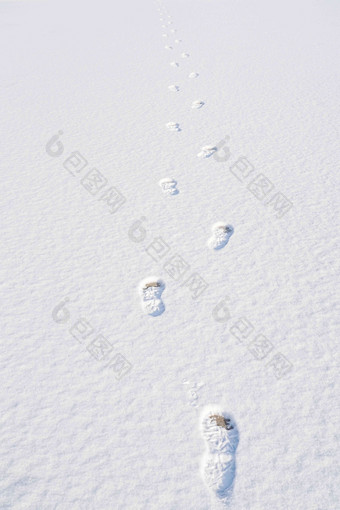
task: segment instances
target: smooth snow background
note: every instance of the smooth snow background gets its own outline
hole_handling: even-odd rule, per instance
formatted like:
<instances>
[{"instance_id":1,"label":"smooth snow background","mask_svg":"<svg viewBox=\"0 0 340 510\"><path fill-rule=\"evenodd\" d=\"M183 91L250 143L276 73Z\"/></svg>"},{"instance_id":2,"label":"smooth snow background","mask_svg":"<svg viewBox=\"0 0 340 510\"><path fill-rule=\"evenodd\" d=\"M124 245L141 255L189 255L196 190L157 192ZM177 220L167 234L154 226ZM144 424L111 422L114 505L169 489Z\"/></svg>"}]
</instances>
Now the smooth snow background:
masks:
<instances>
[{"instance_id":1,"label":"smooth snow background","mask_svg":"<svg viewBox=\"0 0 340 510\"><path fill-rule=\"evenodd\" d=\"M234 416L240 435L232 509L336 510L340 506L337 457L339 415L336 287L339 207L337 197L339 150L338 136L339 84L339 5L333 1L189 1L164 1L181 41L170 53L154 2L129 0L122 2L77 3L0 2L0 43L4 56L0 67L1 125L1 229L2 338L1 367L2 406L0 507L19 509L206 509L214 507L198 470L205 446L198 427L201 406L217 402ZM62 167L63 160L76 149L128 198L126 204L113 216ZM294 365L292 373L281 381L228 332L233 320L245 315ZM229 172L230 163L243 155L295 204L292 210L280 221ZM67 330L82 316L134 365L132 371L119 382L103 363L94 360ZM210 285L197 303L143 249L159 235L171 246L171 254L179 253ZM159 317L144 316L137 290L139 281L155 273L167 283L162 297L167 310ZM202 146L216 143L229 134L232 157L226 164L196 158ZM234 225L234 233L226 247L217 253L205 246L216 220ZM54 159L46 155L45 144L59 130L63 130L64 155ZM127 235L132 222L146 216L146 242L135 245ZM232 318L228 324L214 322L211 310L228 295ZM55 324L51 311L68 295L71 320L66 324ZM175 178L180 193L172 198L163 194L158 181L167 176ZM198 393L198 408L192 408L185 379L202 386ZM182 132L168 132L166 122L179 122ZM200 110L191 110L193 100L205 101ZM181 86L178 94L167 90L172 83ZM186 78L193 71L200 73L197 79ZM170 61L179 61L180 68L170 67ZM179 57L188 51L190 59Z\"/></svg>"}]
</instances>

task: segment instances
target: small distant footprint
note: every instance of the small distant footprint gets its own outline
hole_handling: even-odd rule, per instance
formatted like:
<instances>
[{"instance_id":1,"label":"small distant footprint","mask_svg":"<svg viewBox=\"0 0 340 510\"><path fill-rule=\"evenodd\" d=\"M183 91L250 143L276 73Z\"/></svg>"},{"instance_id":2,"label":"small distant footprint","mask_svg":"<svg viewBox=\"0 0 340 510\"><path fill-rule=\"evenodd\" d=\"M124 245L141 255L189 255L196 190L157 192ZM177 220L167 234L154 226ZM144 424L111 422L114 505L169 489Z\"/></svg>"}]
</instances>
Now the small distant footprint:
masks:
<instances>
[{"instance_id":1,"label":"small distant footprint","mask_svg":"<svg viewBox=\"0 0 340 510\"><path fill-rule=\"evenodd\" d=\"M203 101L197 100L193 102L191 106L192 109L200 109L205 103Z\"/></svg>"},{"instance_id":2,"label":"small distant footprint","mask_svg":"<svg viewBox=\"0 0 340 510\"><path fill-rule=\"evenodd\" d=\"M179 67L179 63L175 62L171 62L170 65L174 67Z\"/></svg>"},{"instance_id":3,"label":"small distant footprint","mask_svg":"<svg viewBox=\"0 0 340 510\"><path fill-rule=\"evenodd\" d=\"M171 33L176 33L177 31L177 29L171 29L171 31L170 29Z\"/></svg>"},{"instance_id":4,"label":"small distant footprint","mask_svg":"<svg viewBox=\"0 0 340 510\"><path fill-rule=\"evenodd\" d=\"M139 286L139 293L141 297L142 301L142 307L145 313L152 316L156 316L160 315L164 312L165 308L164 304L161 298L161 296L165 288L165 284L162 280L155 278L150 278L142 281Z\"/></svg>"},{"instance_id":5,"label":"small distant footprint","mask_svg":"<svg viewBox=\"0 0 340 510\"><path fill-rule=\"evenodd\" d=\"M181 56L183 58L189 58L190 56L190 54L186 53L182 53Z\"/></svg>"},{"instance_id":6,"label":"small distant footprint","mask_svg":"<svg viewBox=\"0 0 340 510\"><path fill-rule=\"evenodd\" d=\"M190 73L188 77L191 79L195 78L199 76L199 74L195 72L191 72L193 73Z\"/></svg>"},{"instance_id":7,"label":"small distant footprint","mask_svg":"<svg viewBox=\"0 0 340 510\"><path fill-rule=\"evenodd\" d=\"M162 37L167 38L168 36L168 34L164 34L166 33L162 34Z\"/></svg>"},{"instance_id":8,"label":"small distant footprint","mask_svg":"<svg viewBox=\"0 0 340 510\"><path fill-rule=\"evenodd\" d=\"M213 224L212 230L213 234L208 241L208 245L211 249L217 250L221 249L226 246L230 238L234 231L233 227L230 225L226 225L220 222Z\"/></svg>"},{"instance_id":9,"label":"small distant footprint","mask_svg":"<svg viewBox=\"0 0 340 510\"><path fill-rule=\"evenodd\" d=\"M171 178L164 178L159 181L159 184L165 194L172 195L176 195L180 192L179 191L176 187L178 182Z\"/></svg>"},{"instance_id":10,"label":"small distant footprint","mask_svg":"<svg viewBox=\"0 0 340 510\"><path fill-rule=\"evenodd\" d=\"M182 42L182 40L180 39L175 39L175 43L178 44Z\"/></svg>"},{"instance_id":11,"label":"small distant footprint","mask_svg":"<svg viewBox=\"0 0 340 510\"><path fill-rule=\"evenodd\" d=\"M202 158L207 158L211 156L217 151L217 147L215 146L203 146L201 150L197 155L197 157Z\"/></svg>"},{"instance_id":12,"label":"small distant footprint","mask_svg":"<svg viewBox=\"0 0 340 510\"><path fill-rule=\"evenodd\" d=\"M166 124L166 128L167 126L168 130L173 131L177 131L177 132L181 131L181 129L178 123L172 122L170 122Z\"/></svg>"},{"instance_id":13,"label":"small distant footprint","mask_svg":"<svg viewBox=\"0 0 340 510\"><path fill-rule=\"evenodd\" d=\"M223 503L229 503L232 495L233 486L236 470L235 456L238 443L238 432L235 424L231 418L218 407L205 408L201 420L202 435L206 441L206 452L202 459L201 472L205 482L218 500Z\"/></svg>"},{"instance_id":14,"label":"small distant footprint","mask_svg":"<svg viewBox=\"0 0 340 510\"><path fill-rule=\"evenodd\" d=\"M179 89L179 86L175 85L171 85L169 86L168 87L168 88L170 91L177 92L181 89Z\"/></svg>"},{"instance_id":15,"label":"small distant footprint","mask_svg":"<svg viewBox=\"0 0 340 510\"><path fill-rule=\"evenodd\" d=\"M198 392L203 385L204 387L204 383L201 382L197 383L193 383L187 379L183 379L182 383L185 385L188 385L188 392L189 402L191 406L196 408L199 407L198 400L199 399Z\"/></svg>"},{"instance_id":16,"label":"small distant footprint","mask_svg":"<svg viewBox=\"0 0 340 510\"><path fill-rule=\"evenodd\" d=\"M164 47L166 48L165 49L169 50L173 50L173 47L168 45Z\"/></svg>"}]
</instances>

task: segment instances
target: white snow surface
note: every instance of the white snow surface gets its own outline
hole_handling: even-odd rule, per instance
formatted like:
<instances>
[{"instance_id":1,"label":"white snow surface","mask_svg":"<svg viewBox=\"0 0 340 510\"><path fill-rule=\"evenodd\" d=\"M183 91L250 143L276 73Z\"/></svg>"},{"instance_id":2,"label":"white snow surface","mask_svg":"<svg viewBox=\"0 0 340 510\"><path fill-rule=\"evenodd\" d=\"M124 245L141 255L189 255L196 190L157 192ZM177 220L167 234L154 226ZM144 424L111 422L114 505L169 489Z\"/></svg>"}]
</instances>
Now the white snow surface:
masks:
<instances>
[{"instance_id":1,"label":"white snow surface","mask_svg":"<svg viewBox=\"0 0 340 510\"><path fill-rule=\"evenodd\" d=\"M232 494L224 508L231 510L339 510L339 306L338 302L339 220L339 3L334 0L200 0L55 2L29 1L0 1L1 195L1 443L0 509L22 510L208 510L219 504L206 486L200 468L206 449L200 418L202 409L215 403L237 424L238 436ZM156 316L144 312L138 290L140 282L152 282L152 274L164 281L164 309ZM221 251L207 247L214 223L233 226L233 235ZM165 194L158 183L169 176L178 184L179 194ZM289 199L287 209L278 212L276 192ZM218 148L208 157L196 157L204 147ZM176 132L165 128L170 122L181 127ZM191 108L197 99L205 104L201 109Z\"/></svg>"}]
</instances>

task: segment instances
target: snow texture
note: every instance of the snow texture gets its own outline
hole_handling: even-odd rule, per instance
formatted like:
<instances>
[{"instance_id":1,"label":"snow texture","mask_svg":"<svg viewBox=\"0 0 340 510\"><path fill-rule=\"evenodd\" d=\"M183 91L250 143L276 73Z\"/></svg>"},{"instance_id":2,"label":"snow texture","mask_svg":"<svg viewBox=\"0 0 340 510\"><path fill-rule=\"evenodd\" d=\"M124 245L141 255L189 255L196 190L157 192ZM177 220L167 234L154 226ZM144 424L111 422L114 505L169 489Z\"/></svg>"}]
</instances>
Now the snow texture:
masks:
<instances>
[{"instance_id":1,"label":"snow texture","mask_svg":"<svg viewBox=\"0 0 340 510\"><path fill-rule=\"evenodd\" d=\"M0 1L1 185L1 279L2 303L0 363L1 385L1 454L0 509L18 510L208 510L220 507L230 510L340 510L338 458L339 436L339 128L339 2L332 0L126 0L122 3L109 0ZM227 430L206 418L214 401L220 404L215 414L230 419L235 429ZM217 222L233 228L233 236L221 229L210 231ZM168 175L172 184L160 185Z\"/></svg>"}]
</instances>

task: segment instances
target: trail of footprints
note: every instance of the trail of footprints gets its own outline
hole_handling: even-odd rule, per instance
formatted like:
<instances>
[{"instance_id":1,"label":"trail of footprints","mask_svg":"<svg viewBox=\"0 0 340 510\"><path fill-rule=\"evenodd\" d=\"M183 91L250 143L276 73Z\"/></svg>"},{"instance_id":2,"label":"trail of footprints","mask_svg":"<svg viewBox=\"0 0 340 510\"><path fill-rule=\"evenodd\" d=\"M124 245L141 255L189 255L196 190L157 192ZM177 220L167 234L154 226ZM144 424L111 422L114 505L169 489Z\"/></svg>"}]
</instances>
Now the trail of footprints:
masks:
<instances>
[{"instance_id":1,"label":"trail of footprints","mask_svg":"<svg viewBox=\"0 0 340 510\"><path fill-rule=\"evenodd\" d=\"M206 451L202 458L201 473L204 480L216 500L224 504L228 504L231 498L236 469L235 458L238 441L238 432L235 424L231 417L224 413L221 408L215 406L205 407L201 419L201 430L206 446ZM165 307L162 298L162 294L165 288L164 282L156 277L142 281L139 287L143 311L152 316L157 316L163 314ZM209 248L215 250L220 250L226 246L234 232L234 228L228 224L217 222L212 227L212 234L206 243ZM158 181L163 193L170 196L178 194L177 183L174 179L167 177ZM216 153L219 147L207 145L202 147L197 157L203 159L209 158ZM190 402L193 407L197 407L198 396L197 391L201 386L190 386ZM182 131L178 122L169 122L165 125L169 131L177 132ZM191 104L192 109L201 109L205 104L202 100L196 99ZM176 83L168 86L170 92L180 92L180 87ZM200 75L196 72L192 72L187 76L190 80L195 79ZM183 52L180 57L186 60L190 57L189 53ZM175 68L179 67L179 62L173 61L169 64ZM168 50L174 50L170 44L164 47ZM174 34L177 29L171 28L170 34ZM169 33L163 33L163 38L168 38ZM181 40L175 38L175 44L179 44ZM188 380L184 380L183 384L189 384ZM168 28L163 23L162 28ZM163 15L160 22L164 22ZM172 21L166 23L171 26Z\"/></svg>"},{"instance_id":2,"label":"trail of footprints","mask_svg":"<svg viewBox=\"0 0 340 510\"><path fill-rule=\"evenodd\" d=\"M166 125L167 129L171 131L180 132L181 130L179 123L175 122L168 122ZM193 109L200 109L205 105L204 101L200 100L196 100L192 102L191 107ZM174 92L179 92L181 88L177 85L169 85L168 87L169 91ZM190 56L190 54L186 52L182 52L180 56L183 59L188 59ZM177 68L181 66L177 61L171 61L170 65ZM198 77L198 73L193 72L188 75L190 79ZM170 44L168 44L163 47L167 50L174 50L174 47ZM165 20L164 17L159 18L162 23L162 28L170 28L164 24ZM174 41L175 44L179 44L183 41L177 37ZM178 31L173 27L170 31L170 36ZM169 33L163 33L161 37L167 38L169 37ZM167 22L168 25L174 24L169 16L170 21Z\"/></svg>"},{"instance_id":3,"label":"trail of footprints","mask_svg":"<svg viewBox=\"0 0 340 510\"><path fill-rule=\"evenodd\" d=\"M147 279L140 283L139 290L143 309L146 314L153 316L161 315L164 311L165 307L161 296L165 287L164 281L157 279ZM226 246L234 231L233 226L219 222L212 225L212 235L207 241L207 246L211 249L216 250L220 250ZM159 185L166 196L174 196L179 194L176 180L167 176L159 181ZM169 29L169 25L172 25L171 16L167 16L169 21L165 21L164 14L160 19L163 29L167 29L170 31L162 33L162 37L167 39L177 32L176 28ZM214 155L219 148L211 145L207 145L202 147L200 151L197 155L198 158L205 159ZM175 132L179 132L182 130L178 122L170 121L165 124L168 131ZM198 110L204 106L205 102L199 99L195 99L191 105L191 109ZM180 86L177 84L172 84L167 87L170 92L180 92ZM195 72L191 72L187 77L191 80L199 77L199 73ZM183 51L180 55L182 59L189 59L190 54ZM173 52L174 48L169 40L169 44L165 45L165 49ZM169 64L176 69L180 66L179 62L173 61ZM181 39L177 38L173 40L175 44L182 43Z\"/></svg>"}]
</instances>

